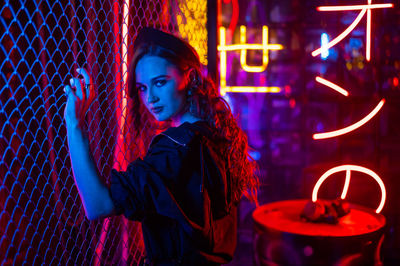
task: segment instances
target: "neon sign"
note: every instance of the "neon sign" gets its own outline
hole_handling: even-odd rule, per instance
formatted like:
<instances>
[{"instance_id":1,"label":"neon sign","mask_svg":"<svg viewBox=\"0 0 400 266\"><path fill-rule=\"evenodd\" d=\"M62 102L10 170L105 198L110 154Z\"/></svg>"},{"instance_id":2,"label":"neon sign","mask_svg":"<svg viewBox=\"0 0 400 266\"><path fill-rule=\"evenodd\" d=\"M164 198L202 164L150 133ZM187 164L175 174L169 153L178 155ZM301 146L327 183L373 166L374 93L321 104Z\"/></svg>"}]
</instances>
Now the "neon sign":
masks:
<instances>
[{"instance_id":1,"label":"neon sign","mask_svg":"<svg viewBox=\"0 0 400 266\"><path fill-rule=\"evenodd\" d=\"M346 134L350 132L355 130L363 125L373 118L380 110L383 106L385 102L385 99L382 99L374 109L367 115L362 119L355 123L351 125L341 129L328 132L320 133L313 134L313 139L323 139L335 137ZM348 91L333 83L329 81L318 76L317 75L316 80L316 81L327 86L344 95L344 96L348 96L349 95Z\"/></svg>"},{"instance_id":2,"label":"neon sign","mask_svg":"<svg viewBox=\"0 0 400 266\"><path fill-rule=\"evenodd\" d=\"M338 36L328 43L321 44L322 47L312 52L312 56L316 56L324 52L335 45L342 40L355 28L367 12L366 42L366 60L371 61L371 9L382 8L389 8L393 7L393 4L372 4L372 0L368 0L368 5L336 6L322 6L317 8L318 11L336 11L357 10L361 10L361 11L353 22ZM338 172L345 171L346 175L344 186L342 191L341 198L345 199L350 185L351 171L356 171L364 173L374 178L379 185L381 190L381 200L376 212L377 213L381 212L386 199L386 191L382 179L374 172L367 168L355 165L342 165L333 168L324 173L315 184L312 195L312 201L317 201L317 196L319 188L326 179L333 174ZM382 99L372 111L362 119L351 125L341 129L328 132L313 134L313 139L323 139L335 137L348 133L357 129L373 118L381 109L385 103L385 99ZM320 77L316 77L316 81L338 92L345 96L349 95L348 91L335 84L334 83Z\"/></svg>"},{"instance_id":3,"label":"neon sign","mask_svg":"<svg viewBox=\"0 0 400 266\"><path fill-rule=\"evenodd\" d=\"M246 44L246 27L241 25L240 30L240 43L242 44L235 49L240 49L240 59L241 65L244 70L248 72L263 72L266 68L268 64L269 60L268 50L279 50L283 49L283 46L279 44L268 44L268 27L263 25L262 36L262 45L256 44ZM259 49L263 51L262 66L247 66L246 60L247 50L251 49L255 50Z\"/></svg>"},{"instance_id":4,"label":"neon sign","mask_svg":"<svg viewBox=\"0 0 400 266\"><path fill-rule=\"evenodd\" d=\"M224 4L229 4L227 3L231 2L232 13L232 17L228 29L231 33L233 33L238 21L239 15L239 5L238 0L223 0ZM221 7L218 8L221 9ZM218 2L220 2L219 0Z\"/></svg>"},{"instance_id":5,"label":"neon sign","mask_svg":"<svg viewBox=\"0 0 400 266\"><path fill-rule=\"evenodd\" d=\"M330 176L335 173L343 171L346 171L346 177L345 182L341 196L342 199L345 199L347 194L350 182L351 175L351 171L356 171L364 173L374 178L379 185L381 190L381 200L379 205L377 209L376 208L376 213L380 213L384 205L386 198L386 192L385 187L381 179L376 173L371 170L367 168L355 165L341 165L343 166L338 166L331 169L324 173L319 179L315 185L312 194L312 201L316 203L317 199L318 191L323 182Z\"/></svg>"},{"instance_id":6,"label":"neon sign","mask_svg":"<svg viewBox=\"0 0 400 266\"><path fill-rule=\"evenodd\" d=\"M259 87L249 86L227 86L226 82L227 62L227 51L240 51L240 62L243 69L248 72L260 72L264 71L267 67L269 62L269 50L280 50L284 47L280 44L268 44L268 27L263 25L262 34L262 44L250 44L246 43L246 27L241 25L240 30L240 44L232 45L234 44L228 45L226 43L226 31L225 27L220 27L219 30L220 43L217 48L220 53L220 94L225 96L226 92L252 92L273 93L277 93L282 90L278 87L274 86L270 87L264 86ZM260 66L249 66L246 61L247 50L263 50L262 65Z\"/></svg>"},{"instance_id":7,"label":"neon sign","mask_svg":"<svg viewBox=\"0 0 400 266\"><path fill-rule=\"evenodd\" d=\"M320 54L325 50L331 48L342 40L355 28L366 13L367 13L367 17L366 40L366 60L370 62L371 56L370 57L371 45L371 19L372 15L371 13L371 9L386 8L391 8L395 5L391 4L372 4L372 0L368 0L368 5L360 5L338 6L323 6L317 7L317 11L342 11L357 10L361 10L361 11L354 21L339 35L323 47L319 48L312 52L312 56L316 56Z\"/></svg>"},{"instance_id":8,"label":"neon sign","mask_svg":"<svg viewBox=\"0 0 400 266\"><path fill-rule=\"evenodd\" d=\"M321 77L317 76L316 79L316 81L320 83L329 87L345 96L347 96L349 95L348 91L333 83Z\"/></svg>"},{"instance_id":9,"label":"neon sign","mask_svg":"<svg viewBox=\"0 0 400 266\"><path fill-rule=\"evenodd\" d=\"M351 125L341 129L328 132L314 134L312 139L323 139L335 137L348 133L355 130L360 127L366 123L376 115L380 110L384 104L386 99L382 99L374 109L366 116L362 119L355 123Z\"/></svg>"}]
</instances>

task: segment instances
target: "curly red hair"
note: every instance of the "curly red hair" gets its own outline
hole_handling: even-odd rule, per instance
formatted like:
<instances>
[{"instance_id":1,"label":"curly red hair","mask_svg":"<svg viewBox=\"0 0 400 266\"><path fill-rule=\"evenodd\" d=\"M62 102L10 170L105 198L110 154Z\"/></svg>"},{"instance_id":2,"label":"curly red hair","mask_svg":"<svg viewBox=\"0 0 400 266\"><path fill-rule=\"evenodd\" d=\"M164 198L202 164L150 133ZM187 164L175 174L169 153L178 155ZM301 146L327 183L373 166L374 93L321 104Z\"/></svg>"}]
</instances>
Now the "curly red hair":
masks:
<instances>
[{"instance_id":1,"label":"curly red hair","mask_svg":"<svg viewBox=\"0 0 400 266\"><path fill-rule=\"evenodd\" d=\"M164 58L174 65L183 73L189 70L191 71L186 89L191 88L190 102L192 102L191 113L202 120L207 121L209 125L214 131L214 135L221 144L219 153L223 156L227 156L230 175L232 179L232 183L233 201L238 203L243 194L257 204L257 191L259 183L256 173L257 164L250 156L247 136L239 126L226 101L221 97L217 88L214 84L211 79L204 76L201 71L201 65L196 52L192 47L193 51L198 60L189 59L170 50L153 43L149 43L139 47L135 47L135 51L128 76L129 95L133 101L132 106L132 122L134 129L134 137L141 141L141 147L148 147L151 137L161 131L165 130L169 126L168 122L161 122L155 121L154 117L150 114L140 100L139 94L136 88L135 74L135 70L137 63L143 56L148 55L158 56ZM139 155L143 156L145 152L143 148Z\"/></svg>"}]
</instances>

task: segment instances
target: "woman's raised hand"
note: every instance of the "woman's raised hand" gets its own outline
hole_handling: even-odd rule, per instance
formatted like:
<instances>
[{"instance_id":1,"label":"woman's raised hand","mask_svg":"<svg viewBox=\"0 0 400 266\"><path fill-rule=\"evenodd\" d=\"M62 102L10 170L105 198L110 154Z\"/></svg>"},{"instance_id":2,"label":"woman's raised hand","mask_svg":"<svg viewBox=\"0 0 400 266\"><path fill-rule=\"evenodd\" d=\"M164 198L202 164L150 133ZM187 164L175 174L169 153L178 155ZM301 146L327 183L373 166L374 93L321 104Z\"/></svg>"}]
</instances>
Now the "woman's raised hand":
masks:
<instances>
[{"instance_id":1,"label":"woman's raised hand","mask_svg":"<svg viewBox=\"0 0 400 266\"><path fill-rule=\"evenodd\" d=\"M64 118L68 126L72 126L73 127L78 126L82 131L84 125L86 112L95 98L95 94L91 77L87 74L86 70L82 68L79 68L75 71L84 79L76 78L70 78L70 85L67 85L63 88L67 96L67 100L65 109L64 114Z\"/></svg>"}]
</instances>

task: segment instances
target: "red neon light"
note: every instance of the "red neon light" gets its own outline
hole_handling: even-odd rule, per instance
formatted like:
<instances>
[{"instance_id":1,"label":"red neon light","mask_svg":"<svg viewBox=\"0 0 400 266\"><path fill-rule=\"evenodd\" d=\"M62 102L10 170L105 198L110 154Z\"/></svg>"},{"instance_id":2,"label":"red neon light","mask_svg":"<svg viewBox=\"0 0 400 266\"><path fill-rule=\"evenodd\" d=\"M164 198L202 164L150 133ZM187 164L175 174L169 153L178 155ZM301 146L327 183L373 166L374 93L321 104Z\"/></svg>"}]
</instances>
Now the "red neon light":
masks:
<instances>
[{"instance_id":1,"label":"red neon light","mask_svg":"<svg viewBox=\"0 0 400 266\"><path fill-rule=\"evenodd\" d=\"M338 136L343 135L350 132L355 130L360 127L366 123L380 111L385 102L385 99L382 99L378 104L369 114L359 121L347 127L338 130L327 132L321 133L317 133L313 135L313 139L323 139L330 138Z\"/></svg>"},{"instance_id":2,"label":"red neon light","mask_svg":"<svg viewBox=\"0 0 400 266\"><path fill-rule=\"evenodd\" d=\"M341 197L343 199L345 199L349 185L350 181L350 177L351 171L356 171L364 173L374 178L379 185L381 190L381 200L379 205L377 209L376 208L376 213L380 213L383 207L386 200L386 192L384 184L380 177L376 173L371 170L367 168L355 165L342 165L333 168L324 173L319 179L315 185L312 194L312 200L313 202L317 201L317 197L318 191L323 182L330 176L335 173L343 171L346 171L346 179L344 188Z\"/></svg>"},{"instance_id":3,"label":"red neon light","mask_svg":"<svg viewBox=\"0 0 400 266\"><path fill-rule=\"evenodd\" d=\"M229 29L231 30L232 36L238 22L239 12L239 7L238 0L232 0L232 18L231 22L229 26Z\"/></svg>"},{"instance_id":4,"label":"red neon light","mask_svg":"<svg viewBox=\"0 0 400 266\"><path fill-rule=\"evenodd\" d=\"M391 8L395 5L391 4L371 4L371 1L369 0L367 5L359 5L339 6L323 6L317 7L317 10L320 11L348 11L355 10L370 9L387 8Z\"/></svg>"},{"instance_id":5,"label":"red neon light","mask_svg":"<svg viewBox=\"0 0 400 266\"><path fill-rule=\"evenodd\" d=\"M121 103L122 115L119 122L119 131L118 144L120 148L122 153L122 157L118 156L119 163L122 165L123 169L127 169L128 162L125 156L127 148L124 139L124 132L125 122L127 115L127 90L128 59L127 60L128 52L128 36L129 14L129 8L130 10L129 0L124 0L123 5L122 37L123 38L122 49L122 65L123 81L122 85L123 87L121 92L122 94L122 101ZM127 247L122 247L122 260L127 261L129 257L129 251ZM127 227L125 226L122 233L122 236L124 243L128 243L128 236Z\"/></svg>"},{"instance_id":6,"label":"red neon light","mask_svg":"<svg viewBox=\"0 0 400 266\"><path fill-rule=\"evenodd\" d=\"M371 10L372 9L368 8L367 13L367 19L366 36L366 60L369 61L370 61L371 41L371 16L372 18ZM371 5L372 1L373 0L368 0L368 5Z\"/></svg>"},{"instance_id":7,"label":"red neon light","mask_svg":"<svg viewBox=\"0 0 400 266\"><path fill-rule=\"evenodd\" d=\"M330 42L323 47L319 48L312 52L312 56L314 56L314 57L318 55L322 52L323 49L328 49L332 47L342 40L355 28L362 18L366 12L366 9L363 9L357 17L349 27L338 36L330 41Z\"/></svg>"},{"instance_id":8,"label":"red neon light","mask_svg":"<svg viewBox=\"0 0 400 266\"><path fill-rule=\"evenodd\" d=\"M344 95L344 96L348 96L349 94L349 92L348 91L333 83L327 80L322 78L322 77L317 76L316 79L316 81L329 87Z\"/></svg>"},{"instance_id":9,"label":"red neon light","mask_svg":"<svg viewBox=\"0 0 400 266\"><path fill-rule=\"evenodd\" d=\"M121 49L122 51L122 56L116 56L115 58L116 62L114 70L116 74L115 82L116 84L116 118L118 122L117 144L114 153L114 157L113 168L120 170L125 170L128 162L125 158L126 150L126 146L124 140L124 130L127 108L127 90L126 86L127 72L127 51L128 39L129 1L123 0L123 7L122 30L122 37L120 33L120 23L114 23L113 27L113 31L116 41L114 45L114 55L121 55ZM102 230L95 250L96 254L95 259L95 265L100 265L100 259L104 248L104 244L110 227L110 219L104 219L102 226ZM122 260L128 260L128 248L124 245L122 252ZM115 1L113 5L113 10L114 14L118 14L120 10L118 1ZM126 230L123 230L122 237L126 244L128 240L128 235Z\"/></svg>"},{"instance_id":10,"label":"red neon light","mask_svg":"<svg viewBox=\"0 0 400 266\"><path fill-rule=\"evenodd\" d=\"M125 156L126 152L126 147L124 139L124 127L127 114L127 87L126 89L127 81L127 66L128 62L127 58L128 48L128 29L129 17L128 13L129 9L129 1L124 1L123 6L123 16L120 26L116 23L114 25L114 33L117 40L115 48L115 54L121 56L116 56L116 62L115 67L116 77L115 81L117 85L116 90L117 94L116 109L116 118L118 122L117 144L114 153L114 161L113 168L124 171L128 163ZM118 5L114 7L114 11L118 10ZM120 27L122 28L122 36L120 32Z\"/></svg>"},{"instance_id":11,"label":"red neon light","mask_svg":"<svg viewBox=\"0 0 400 266\"><path fill-rule=\"evenodd\" d=\"M371 9L386 8L391 8L395 5L391 4L372 4L372 0L368 0L368 5L360 5L338 6L323 6L317 7L317 11L342 11L357 10L361 10L361 11L355 20L351 23L349 27L338 36L330 42L325 46L323 48L328 49L335 45L346 37L357 25L365 14L367 12L367 18L366 41L366 60L370 62L371 56L370 57L371 47L371 17L372 19ZM316 56L322 53L322 47L312 52L312 56Z\"/></svg>"},{"instance_id":12,"label":"red neon light","mask_svg":"<svg viewBox=\"0 0 400 266\"><path fill-rule=\"evenodd\" d=\"M232 16L230 24L228 28L229 30L232 35L236 27L238 21L239 13L239 7L238 0L223 0L224 4L229 4L230 1L232 4Z\"/></svg>"},{"instance_id":13,"label":"red neon light","mask_svg":"<svg viewBox=\"0 0 400 266\"><path fill-rule=\"evenodd\" d=\"M344 200L347 194L349 187L351 175L351 171L350 170L346 170L346 176L344 185L343 190L341 195L341 199L343 199Z\"/></svg>"},{"instance_id":14,"label":"red neon light","mask_svg":"<svg viewBox=\"0 0 400 266\"><path fill-rule=\"evenodd\" d=\"M393 80L393 84L396 88L399 84L399 79L396 77L394 77Z\"/></svg>"}]
</instances>

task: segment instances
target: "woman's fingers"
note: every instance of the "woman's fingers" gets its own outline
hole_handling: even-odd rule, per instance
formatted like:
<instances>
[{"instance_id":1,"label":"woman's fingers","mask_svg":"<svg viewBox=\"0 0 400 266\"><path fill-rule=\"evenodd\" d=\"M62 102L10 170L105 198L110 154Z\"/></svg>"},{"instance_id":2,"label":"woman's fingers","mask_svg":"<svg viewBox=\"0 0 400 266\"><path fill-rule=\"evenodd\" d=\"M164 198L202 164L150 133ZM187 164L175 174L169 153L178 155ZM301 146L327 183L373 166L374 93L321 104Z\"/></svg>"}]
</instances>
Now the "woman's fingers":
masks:
<instances>
[{"instance_id":1,"label":"woman's fingers","mask_svg":"<svg viewBox=\"0 0 400 266\"><path fill-rule=\"evenodd\" d=\"M75 90L75 94L78 98L82 100L83 99L82 86L80 79L76 78L72 78L71 77L70 82L72 88L76 88Z\"/></svg>"},{"instance_id":2,"label":"woman's fingers","mask_svg":"<svg viewBox=\"0 0 400 266\"><path fill-rule=\"evenodd\" d=\"M80 128L83 129L84 125L85 117L88 110L95 97L94 89L93 89L91 77L88 74L85 69L79 68L75 71L77 71L78 75L84 78L71 78L70 83L71 87L67 85L64 89L65 89L68 98L67 102L66 113L66 117L72 117L77 119Z\"/></svg>"},{"instance_id":3,"label":"woman's fingers","mask_svg":"<svg viewBox=\"0 0 400 266\"><path fill-rule=\"evenodd\" d=\"M91 80L90 77L87 73L85 69L81 68L77 68L76 71L79 74L83 76L85 83L86 84L91 84Z\"/></svg>"},{"instance_id":4,"label":"woman's fingers","mask_svg":"<svg viewBox=\"0 0 400 266\"><path fill-rule=\"evenodd\" d=\"M76 72L83 77L84 81L84 86L85 90L84 91L84 95L87 97L85 98L90 98L90 96L92 93L90 90L92 86L92 82L91 78L88 74L86 70L83 68L78 68L77 67Z\"/></svg>"}]
</instances>

